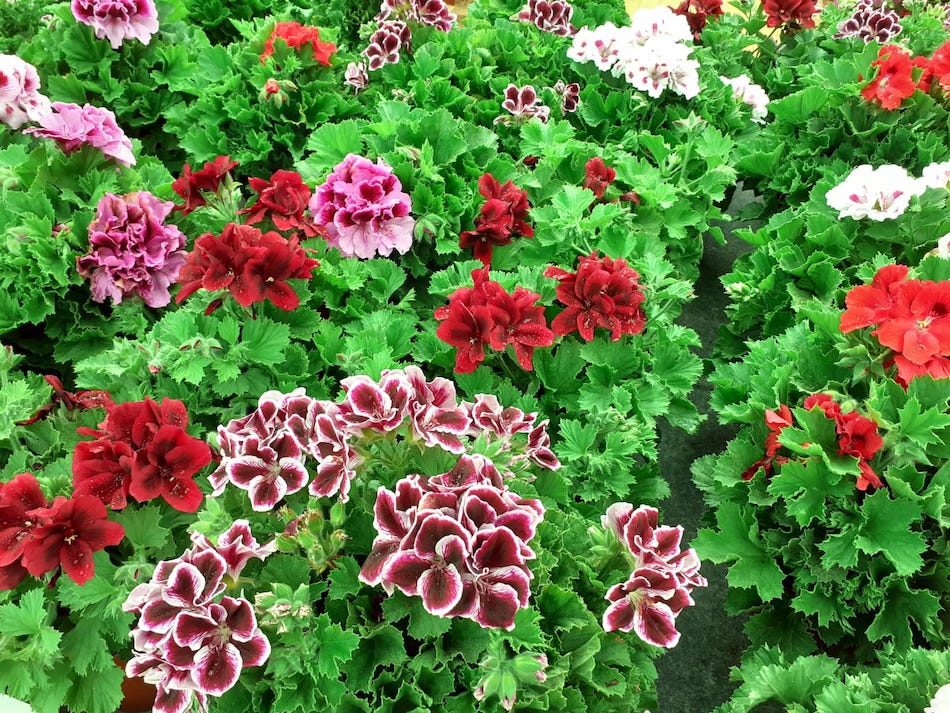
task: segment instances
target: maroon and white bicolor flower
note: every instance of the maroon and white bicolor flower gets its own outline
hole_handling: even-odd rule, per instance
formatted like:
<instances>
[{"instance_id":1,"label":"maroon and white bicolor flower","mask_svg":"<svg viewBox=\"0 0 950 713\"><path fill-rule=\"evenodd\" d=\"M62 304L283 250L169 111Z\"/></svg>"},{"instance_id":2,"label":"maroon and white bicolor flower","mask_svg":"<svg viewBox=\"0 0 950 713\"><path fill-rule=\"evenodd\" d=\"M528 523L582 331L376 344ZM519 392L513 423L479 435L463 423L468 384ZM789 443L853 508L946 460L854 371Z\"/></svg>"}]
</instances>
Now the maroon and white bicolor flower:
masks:
<instances>
[{"instance_id":1,"label":"maroon and white bicolor flower","mask_svg":"<svg viewBox=\"0 0 950 713\"><path fill-rule=\"evenodd\" d=\"M514 84L509 84L505 91L505 98L502 103L502 108L508 111L512 116L503 115L496 118L494 123L509 123L513 118L521 120L539 119L543 123L547 123L550 113L550 108L542 104L534 87L530 84L520 88Z\"/></svg>"},{"instance_id":2,"label":"maroon and white bicolor flower","mask_svg":"<svg viewBox=\"0 0 950 713\"><path fill-rule=\"evenodd\" d=\"M396 371L390 371L383 375L378 383L364 374L342 379L341 384L346 391L346 395L340 407L340 419L353 429L369 429L379 433L387 433L400 427L408 413L412 387L404 375Z\"/></svg>"},{"instance_id":3,"label":"maroon and white bicolor flower","mask_svg":"<svg viewBox=\"0 0 950 713\"><path fill-rule=\"evenodd\" d=\"M680 634L675 627L675 616L685 607L693 603L685 589L679 587L673 574L649 568L639 568L632 573L626 582L612 586L604 598L611 602L603 616L603 628L607 631L635 631L642 640L653 645L672 649L678 642Z\"/></svg>"},{"instance_id":4,"label":"maroon and white bicolor flower","mask_svg":"<svg viewBox=\"0 0 950 713\"><path fill-rule=\"evenodd\" d=\"M276 539L262 546L252 534L248 520L240 519L234 522L229 529L218 537L217 545L212 544L206 536L199 533L192 533L193 550L197 552L212 550L222 557L226 564L226 576L233 581L237 580L247 563L251 559L265 559L277 550L277 544Z\"/></svg>"}]
</instances>

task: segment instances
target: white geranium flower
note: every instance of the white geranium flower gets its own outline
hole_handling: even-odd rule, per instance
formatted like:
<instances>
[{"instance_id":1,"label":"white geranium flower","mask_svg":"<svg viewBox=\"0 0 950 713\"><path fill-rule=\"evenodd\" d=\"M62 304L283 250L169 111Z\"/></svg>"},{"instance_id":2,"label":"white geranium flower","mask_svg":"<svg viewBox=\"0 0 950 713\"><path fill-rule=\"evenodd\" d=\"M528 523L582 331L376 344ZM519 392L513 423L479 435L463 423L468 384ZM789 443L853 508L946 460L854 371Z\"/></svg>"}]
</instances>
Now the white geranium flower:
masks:
<instances>
[{"instance_id":1,"label":"white geranium flower","mask_svg":"<svg viewBox=\"0 0 950 713\"><path fill-rule=\"evenodd\" d=\"M719 75L722 82L731 87L734 98L751 107L753 121L757 123L763 123L768 111L767 106L770 100L761 86L752 83L748 75L743 74L738 77L732 79Z\"/></svg>"},{"instance_id":2,"label":"white geranium flower","mask_svg":"<svg viewBox=\"0 0 950 713\"><path fill-rule=\"evenodd\" d=\"M856 220L867 218L877 221L892 219L899 217L906 211L913 196L919 195L927 188L921 181L910 176L906 170L896 165L886 165L875 168L867 164L856 167L843 182L826 193L826 201L829 206L839 210L839 218L850 217Z\"/></svg>"},{"instance_id":3,"label":"white geranium flower","mask_svg":"<svg viewBox=\"0 0 950 713\"><path fill-rule=\"evenodd\" d=\"M929 707L925 708L923 713L950 713L950 683L938 689L931 702Z\"/></svg>"},{"instance_id":4,"label":"white geranium flower","mask_svg":"<svg viewBox=\"0 0 950 713\"><path fill-rule=\"evenodd\" d=\"M692 41L693 36L686 17L675 13L668 6L659 6L654 8L643 8L638 10L632 15L630 27L637 42L643 44L651 38L661 36L667 37L675 42L687 42Z\"/></svg>"},{"instance_id":5,"label":"white geranium flower","mask_svg":"<svg viewBox=\"0 0 950 713\"><path fill-rule=\"evenodd\" d=\"M939 163L932 163L923 169L922 180L926 186L930 188L950 190L950 161Z\"/></svg>"}]
</instances>

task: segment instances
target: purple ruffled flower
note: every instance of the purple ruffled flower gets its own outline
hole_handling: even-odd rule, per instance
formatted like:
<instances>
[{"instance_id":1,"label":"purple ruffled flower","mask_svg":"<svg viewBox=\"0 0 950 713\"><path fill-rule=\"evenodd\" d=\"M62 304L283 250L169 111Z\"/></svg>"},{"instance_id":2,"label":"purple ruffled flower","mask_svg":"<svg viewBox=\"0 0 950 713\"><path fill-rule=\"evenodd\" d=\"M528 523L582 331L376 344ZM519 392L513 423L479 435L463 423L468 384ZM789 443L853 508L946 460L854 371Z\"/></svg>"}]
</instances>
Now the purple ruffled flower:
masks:
<instances>
[{"instance_id":1,"label":"purple ruffled flower","mask_svg":"<svg viewBox=\"0 0 950 713\"><path fill-rule=\"evenodd\" d=\"M78 22L92 26L98 39L108 38L113 49L118 49L125 39L137 39L144 44L148 45L152 35L158 32L159 27L157 10L153 0L72 0L71 11Z\"/></svg>"},{"instance_id":2,"label":"purple ruffled flower","mask_svg":"<svg viewBox=\"0 0 950 713\"><path fill-rule=\"evenodd\" d=\"M73 103L53 102L52 106L53 112L36 119L41 126L25 129L24 133L52 139L58 142L62 150L67 154L77 151L82 145L89 145L100 150L105 155L128 167L136 163L132 150L132 143L117 125L114 112L87 104L81 107Z\"/></svg>"},{"instance_id":3,"label":"purple ruffled flower","mask_svg":"<svg viewBox=\"0 0 950 713\"><path fill-rule=\"evenodd\" d=\"M103 302L110 297L116 305L126 296L137 294L151 307L163 307L170 302L169 286L174 283L187 258L185 235L174 225L163 225L164 221L175 206L171 201L162 201L148 192L140 191L121 196L107 193L99 202L95 219L89 225L90 254L77 258L77 268L80 274L91 279L92 300Z\"/></svg>"},{"instance_id":4,"label":"purple ruffled flower","mask_svg":"<svg viewBox=\"0 0 950 713\"><path fill-rule=\"evenodd\" d=\"M394 250L404 255L411 246L415 221L410 215L411 203L409 195L402 191L401 183L388 166L380 158L376 164L365 158L350 153L333 171L324 184L317 189L309 204L316 223L326 228L329 243L339 248L344 255L349 257L370 258L380 255L388 255Z\"/></svg>"},{"instance_id":5,"label":"purple ruffled flower","mask_svg":"<svg viewBox=\"0 0 950 713\"><path fill-rule=\"evenodd\" d=\"M50 100L39 92L40 82L36 68L15 55L0 54L0 122L7 124L11 129L18 129L28 121L36 121L52 111Z\"/></svg>"}]
</instances>

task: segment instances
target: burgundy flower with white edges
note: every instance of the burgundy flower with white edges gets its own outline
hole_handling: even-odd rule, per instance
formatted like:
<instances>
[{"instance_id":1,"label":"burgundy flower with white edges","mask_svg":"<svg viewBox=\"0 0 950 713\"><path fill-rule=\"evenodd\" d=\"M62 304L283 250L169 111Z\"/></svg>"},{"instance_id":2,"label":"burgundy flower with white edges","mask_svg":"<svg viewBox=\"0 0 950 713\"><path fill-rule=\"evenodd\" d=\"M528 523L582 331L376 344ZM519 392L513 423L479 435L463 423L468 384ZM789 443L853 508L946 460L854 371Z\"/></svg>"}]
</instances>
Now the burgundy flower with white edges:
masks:
<instances>
[{"instance_id":1,"label":"burgundy flower with white edges","mask_svg":"<svg viewBox=\"0 0 950 713\"><path fill-rule=\"evenodd\" d=\"M564 80L558 80L552 89L561 97L561 110L563 114L572 113L576 112L579 102L580 85L575 82L565 84Z\"/></svg>"},{"instance_id":2,"label":"burgundy flower with white edges","mask_svg":"<svg viewBox=\"0 0 950 713\"><path fill-rule=\"evenodd\" d=\"M235 520L228 530L218 536L217 545L212 544L207 537L199 533L193 533L191 538L195 552L201 552L205 550L213 550L224 559L227 567L226 575L232 580L236 581L250 559L258 559L263 560L278 549L276 539L264 545L257 542L250 529L249 521L243 519Z\"/></svg>"},{"instance_id":3,"label":"burgundy flower with white edges","mask_svg":"<svg viewBox=\"0 0 950 713\"><path fill-rule=\"evenodd\" d=\"M289 432L281 432L263 442L250 435L244 442L242 455L227 462L226 470L232 484L248 492L254 512L271 511L284 496L299 491L307 484L309 477L302 455L300 446Z\"/></svg>"},{"instance_id":4,"label":"burgundy flower with white edges","mask_svg":"<svg viewBox=\"0 0 950 713\"><path fill-rule=\"evenodd\" d=\"M514 119L521 121L526 121L536 118L543 123L547 123L550 113L550 108L542 104L534 87L530 84L520 88L514 84L509 84L505 91L505 97L501 106L511 114L510 116L501 115L495 119L493 123L509 123Z\"/></svg>"},{"instance_id":5,"label":"burgundy flower with white edges","mask_svg":"<svg viewBox=\"0 0 950 713\"><path fill-rule=\"evenodd\" d=\"M649 568L639 568L632 573L626 582L612 586L605 597L611 603L603 615L603 628L607 631L635 631L642 640L653 645L665 648L672 648L679 642L680 634L675 627L676 614L688 605L683 599L683 590L678 586L672 574L660 572Z\"/></svg>"},{"instance_id":6,"label":"burgundy flower with white edges","mask_svg":"<svg viewBox=\"0 0 950 713\"><path fill-rule=\"evenodd\" d=\"M376 71L385 65L398 63L400 56L400 50L411 51L411 34L407 24L401 21L385 21L379 25L378 29L371 35L367 47L360 53L367 59L367 67L369 71Z\"/></svg>"},{"instance_id":7,"label":"burgundy flower with white edges","mask_svg":"<svg viewBox=\"0 0 950 713\"><path fill-rule=\"evenodd\" d=\"M570 23L573 12L573 8L567 0L527 0L526 4L516 16L519 21L531 23L543 31L562 37L572 37L576 32L576 28Z\"/></svg>"},{"instance_id":8,"label":"burgundy flower with white edges","mask_svg":"<svg viewBox=\"0 0 950 713\"><path fill-rule=\"evenodd\" d=\"M452 381L439 377L427 382L421 369L415 366L407 366L404 372L414 393L409 405L409 414L413 436L430 447L439 447L449 452L459 454L465 450L461 437L468 431L470 422L467 412L457 401L455 387Z\"/></svg>"},{"instance_id":9,"label":"burgundy flower with white edges","mask_svg":"<svg viewBox=\"0 0 950 713\"><path fill-rule=\"evenodd\" d=\"M354 429L368 429L381 433L386 433L400 427L408 413L412 389L405 377L398 372L386 372L378 383L364 374L342 379L341 384L347 392L341 407L340 419Z\"/></svg>"}]
</instances>

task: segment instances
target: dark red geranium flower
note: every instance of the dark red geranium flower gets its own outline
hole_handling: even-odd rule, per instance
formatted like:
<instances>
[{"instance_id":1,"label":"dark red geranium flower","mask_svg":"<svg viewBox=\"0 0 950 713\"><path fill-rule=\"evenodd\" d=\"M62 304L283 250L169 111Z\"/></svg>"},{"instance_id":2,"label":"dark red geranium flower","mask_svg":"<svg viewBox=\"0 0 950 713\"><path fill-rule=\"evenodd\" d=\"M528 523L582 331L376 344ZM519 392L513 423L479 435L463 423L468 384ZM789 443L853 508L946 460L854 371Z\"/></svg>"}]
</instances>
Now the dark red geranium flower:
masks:
<instances>
[{"instance_id":1,"label":"dark red geranium flower","mask_svg":"<svg viewBox=\"0 0 950 713\"><path fill-rule=\"evenodd\" d=\"M286 280L291 279L309 279L313 270L320 263L309 257L297 238L286 239L274 232L263 233L255 227L229 223L219 237L207 232L199 237L177 279L182 287L175 299L178 304L201 288L212 291L226 288L240 305L246 306L269 299L278 307L285 310L295 309L299 304L299 298Z\"/></svg>"},{"instance_id":2,"label":"dark red geranium flower","mask_svg":"<svg viewBox=\"0 0 950 713\"><path fill-rule=\"evenodd\" d=\"M814 0L764 0L763 8L767 18L767 27L776 27L785 25L794 30L805 28L815 28L815 22L813 17L818 11Z\"/></svg>"},{"instance_id":3,"label":"dark red geranium flower","mask_svg":"<svg viewBox=\"0 0 950 713\"><path fill-rule=\"evenodd\" d=\"M782 431L793 424L792 414L788 406L780 404L778 412L767 408L765 414L765 422L769 430L765 444L765 456L754 463L741 474L741 479L745 481L751 480L761 467L768 477L775 465L781 465L788 461L786 457L776 455L780 447L779 438Z\"/></svg>"},{"instance_id":4,"label":"dark red geranium flower","mask_svg":"<svg viewBox=\"0 0 950 713\"><path fill-rule=\"evenodd\" d=\"M229 156L219 156L210 162L206 162L201 170L193 173L190 164L186 163L184 167L182 176L172 183L172 189L185 201L185 205L176 205L174 209L183 211L183 215L187 215L198 207L206 205L206 201L203 193L216 194L221 183L230 171L239 164L235 161L231 161Z\"/></svg>"},{"instance_id":5,"label":"dark red geranium flower","mask_svg":"<svg viewBox=\"0 0 950 713\"><path fill-rule=\"evenodd\" d=\"M189 435L180 428L173 426L163 426L155 435L149 445L135 454L129 491L140 503L161 496L174 508L182 512L196 512L201 503L203 495L192 477L211 462L211 451L206 443Z\"/></svg>"},{"instance_id":6,"label":"dark red geranium flower","mask_svg":"<svg viewBox=\"0 0 950 713\"><path fill-rule=\"evenodd\" d=\"M501 351L508 345L512 345L520 365L527 371L533 370L533 352L535 347L552 346L554 334L547 326L544 313L544 307L536 304L541 295L529 291L519 285L511 296L502 289L498 283L492 283L498 286L491 298L490 304L494 321L489 341L493 349Z\"/></svg>"},{"instance_id":7,"label":"dark red geranium flower","mask_svg":"<svg viewBox=\"0 0 950 713\"><path fill-rule=\"evenodd\" d=\"M131 446L124 442L100 439L93 441L79 442L74 449L72 465L74 495L93 495L113 510L120 510L126 507L131 479L131 469L135 454Z\"/></svg>"},{"instance_id":8,"label":"dark red geranium flower","mask_svg":"<svg viewBox=\"0 0 950 713\"><path fill-rule=\"evenodd\" d=\"M298 173L294 171L279 170L274 173L269 181L257 178L249 179L250 186L259 196L257 202L251 207L238 211L238 213L247 215L246 224L252 225L269 218L278 229L284 231L302 229L309 238L317 234L317 230L312 220L304 216L312 192Z\"/></svg>"},{"instance_id":9,"label":"dark red geranium flower","mask_svg":"<svg viewBox=\"0 0 950 713\"><path fill-rule=\"evenodd\" d=\"M601 157L594 157L587 161L585 165L585 174L583 187L591 190L597 199L602 198L607 188L616 179L616 173L614 169L606 165Z\"/></svg>"},{"instance_id":10,"label":"dark red geranium flower","mask_svg":"<svg viewBox=\"0 0 950 713\"><path fill-rule=\"evenodd\" d=\"M259 56L262 63L269 57L274 54L274 42L279 39L284 41L289 48L299 49L309 44L313 51L312 58L316 61L326 66L330 66L330 59L337 49L334 43L320 41L318 28L304 26L296 22L278 22L265 43L264 52Z\"/></svg>"},{"instance_id":11,"label":"dark red geranium flower","mask_svg":"<svg viewBox=\"0 0 950 713\"><path fill-rule=\"evenodd\" d=\"M460 236L460 247L473 249L474 256L486 265L490 264L493 246L509 245L516 236L533 237L533 228L526 223L527 214L530 209L526 192L517 188L510 180L503 185L490 174L485 174L478 180L479 192L486 199L476 220L474 230L463 232Z\"/></svg>"},{"instance_id":12,"label":"dark red geranium flower","mask_svg":"<svg viewBox=\"0 0 950 713\"><path fill-rule=\"evenodd\" d=\"M188 425L188 417L185 405L180 400L164 398L160 404L147 396L143 401L117 403L108 409L106 418L98 427L102 430L77 429L82 434L128 444L132 448L137 450L149 444L157 431L164 425L170 425L185 429Z\"/></svg>"},{"instance_id":13,"label":"dark red geranium flower","mask_svg":"<svg viewBox=\"0 0 950 713\"><path fill-rule=\"evenodd\" d=\"M6 483L0 483L0 591L13 589L21 582L28 572L20 561L25 545L32 533L41 523L41 518L37 512L49 506L35 477L29 473L21 473Z\"/></svg>"},{"instance_id":14,"label":"dark red geranium flower","mask_svg":"<svg viewBox=\"0 0 950 713\"><path fill-rule=\"evenodd\" d=\"M910 55L897 45L886 45L879 50L878 58L870 65L879 69L870 83L862 89L862 95L868 102L877 103L884 109L891 110L899 108L904 99L909 98L917 90L917 83L914 79L914 64Z\"/></svg>"},{"instance_id":15,"label":"dark red geranium flower","mask_svg":"<svg viewBox=\"0 0 950 713\"><path fill-rule=\"evenodd\" d=\"M22 564L31 575L40 576L55 569L61 565L67 576L79 585L85 584L94 574L93 553L119 543L124 537L124 529L120 524L108 521L106 507L94 496L80 496L69 499L61 496L56 498L50 507L36 512L43 517L45 523L34 529L23 551Z\"/></svg>"},{"instance_id":16,"label":"dark red geranium flower","mask_svg":"<svg viewBox=\"0 0 950 713\"><path fill-rule=\"evenodd\" d=\"M695 41L699 42L701 33L708 21L709 17L723 15L722 0L683 0L677 7L670 6L674 13L685 16L688 22Z\"/></svg>"},{"instance_id":17,"label":"dark red geranium flower","mask_svg":"<svg viewBox=\"0 0 950 713\"><path fill-rule=\"evenodd\" d=\"M553 319L552 326L555 335L562 336L577 331L585 341L593 341L595 327L601 327L610 330L612 341L618 341L623 334L637 334L643 331L646 319L641 307L644 297L638 282L639 274L628 266L625 260L598 256L596 251L589 256L579 258L577 273L570 273L560 268L550 267L545 270L544 275L558 280L557 297L567 308Z\"/></svg>"},{"instance_id":18,"label":"dark red geranium flower","mask_svg":"<svg viewBox=\"0 0 950 713\"><path fill-rule=\"evenodd\" d=\"M31 418L16 422L16 425L24 426L33 424L49 415L61 403L68 410L98 408L106 408L113 403L109 392L101 390L81 390L74 393L65 390L59 378L53 375L44 375L44 380L53 388L53 397L49 403L39 408Z\"/></svg>"}]
</instances>

